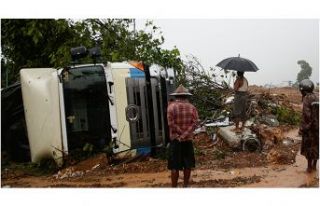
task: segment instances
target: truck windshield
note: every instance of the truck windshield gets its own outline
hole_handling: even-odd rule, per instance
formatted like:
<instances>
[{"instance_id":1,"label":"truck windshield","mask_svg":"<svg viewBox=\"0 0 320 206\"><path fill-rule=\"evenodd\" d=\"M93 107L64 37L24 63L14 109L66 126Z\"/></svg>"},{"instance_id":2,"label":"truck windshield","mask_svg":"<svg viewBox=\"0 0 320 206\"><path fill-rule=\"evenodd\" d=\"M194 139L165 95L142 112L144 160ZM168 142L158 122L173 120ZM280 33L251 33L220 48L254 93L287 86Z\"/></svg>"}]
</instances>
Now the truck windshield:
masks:
<instances>
[{"instance_id":1,"label":"truck windshield","mask_svg":"<svg viewBox=\"0 0 320 206\"><path fill-rule=\"evenodd\" d=\"M99 65L86 66L68 69L63 72L63 83L65 107L67 131L68 143L68 151L79 148L83 148L87 144L93 145L93 149L101 149L107 145L111 138L108 97L105 74L102 66Z\"/></svg>"}]
</instances>

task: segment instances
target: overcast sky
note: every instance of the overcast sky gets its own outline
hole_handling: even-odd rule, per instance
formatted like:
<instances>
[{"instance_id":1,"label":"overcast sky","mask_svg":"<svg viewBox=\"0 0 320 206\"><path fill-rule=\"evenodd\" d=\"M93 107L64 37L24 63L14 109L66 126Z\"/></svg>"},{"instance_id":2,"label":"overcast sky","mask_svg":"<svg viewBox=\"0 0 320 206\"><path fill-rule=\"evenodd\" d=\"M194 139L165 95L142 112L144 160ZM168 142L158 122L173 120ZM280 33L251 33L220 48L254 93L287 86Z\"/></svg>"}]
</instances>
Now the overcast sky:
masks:
<instances>
[{"instance_id":1,"label":"overcast sky","mask_svg":"<svg viewBox=\"0 0 320 206\"><path fill-rule=\"evenodd\" d=\"M164 48L172 49L175 45L181 51L182 55L192 54L199 58L202 64L206 67L214 66L223 59L228 57L240 55L253 61L257 65L260 70L255 73L247 73L246 76L251 84L263 85L271 83L276 84L285 84L284 81L292 80L296 80L297 73L300 71L300 67L297 63L298 60L305 60L310 64L313 69L311 79L316 82L319 82L319 24L318 20L283 20L271 19L267 20L259 19L238 20L208 19L160 19L154 20L154 24L160 27L165 38ZM137 21L137 28L143 28L143 23L146 21L141 19Z\"/></svg>"}]
</instances>

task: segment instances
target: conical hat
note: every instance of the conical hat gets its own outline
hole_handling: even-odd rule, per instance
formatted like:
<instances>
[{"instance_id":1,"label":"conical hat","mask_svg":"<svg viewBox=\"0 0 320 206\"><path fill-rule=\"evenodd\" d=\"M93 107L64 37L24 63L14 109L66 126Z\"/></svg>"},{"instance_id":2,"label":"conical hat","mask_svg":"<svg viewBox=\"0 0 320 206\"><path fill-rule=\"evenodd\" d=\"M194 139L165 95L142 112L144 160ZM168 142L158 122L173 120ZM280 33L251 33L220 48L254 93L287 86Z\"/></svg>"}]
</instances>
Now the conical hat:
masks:
<instances>
[{"instance_id":1,"label":"conical hat","mask_svg":"<svg viewBox=\"0 0 320 206\"><path fill-rule=\"evenodd\" d=\"M193 95L187 90L189 89L186 89L183 85L179 85L178 88L174 91L175 92L169 95L172 96L189 96Z\"/></svg>"}]
</instances>

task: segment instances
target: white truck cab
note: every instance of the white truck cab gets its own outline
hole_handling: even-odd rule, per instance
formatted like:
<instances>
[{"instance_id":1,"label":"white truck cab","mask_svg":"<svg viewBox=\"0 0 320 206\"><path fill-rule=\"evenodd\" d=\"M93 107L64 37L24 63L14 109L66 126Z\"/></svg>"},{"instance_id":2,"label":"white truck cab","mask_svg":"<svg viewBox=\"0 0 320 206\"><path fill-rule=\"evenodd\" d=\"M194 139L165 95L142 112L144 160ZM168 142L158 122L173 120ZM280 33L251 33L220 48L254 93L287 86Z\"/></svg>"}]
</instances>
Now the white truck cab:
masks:
<instances>
[{"instance_id":1,"label":"white truck cab","mask_svg":"<svg viewBox=\"0 0 320 206\"><path fill-rule=\"evenodd\" d=\"M37 162L44 158L53 158L59 165L63 165L63 157L75 149L83 148L85 144L89 143L96 149L101 150L109 146L114 153L151 146L150 135L150 129L154 130L156 145L164 145L168 136L166 117L166 111L168 96L174 89L174 76L172 70L164 74L159 66L155 65L150 66L151 80L151 94L147 94L145 74L142 69L129 62L115 63L82 64L59 69L47 68L20 69L20 75L23 105L32 162ZM152 101L153 111L149 111L148 99L147 95L152 95ZM150 112L153 112L154 128L150 128Z\"/></svg>"}]
</instances>

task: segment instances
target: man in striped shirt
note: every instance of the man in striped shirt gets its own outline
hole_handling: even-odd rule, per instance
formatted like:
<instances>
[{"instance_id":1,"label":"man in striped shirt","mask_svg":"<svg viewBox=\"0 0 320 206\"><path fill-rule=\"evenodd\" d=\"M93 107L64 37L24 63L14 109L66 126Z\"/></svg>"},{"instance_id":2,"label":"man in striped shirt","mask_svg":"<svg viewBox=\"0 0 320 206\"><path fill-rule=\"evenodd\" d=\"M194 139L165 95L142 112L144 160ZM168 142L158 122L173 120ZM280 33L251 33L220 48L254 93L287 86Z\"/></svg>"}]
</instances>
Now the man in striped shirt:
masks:
<instances>
[{"instance_id":1,"label":"man in striped shirt","mask_svg":"<svg viewBox=\"0 0 320 206\"><path fill-rule=\"evenodd\" d=\"M167 111L167 116L170 133L170 143L169 152L168 167L171 171L171 175L172 187L177 187L178 180L179 176L179 170L184 170L184 182L183 186L186 187L188 186L191 173L191 168L195 168L195 163L194 150L192 141L193 137L193 133L196 127L198 120L198 113L196 108L188 101L188 97L192 95L186 88L181 85L176 89L176 91L170 95L175 96L176 100L169 104Z\"/></svg>"}]
</instances>

